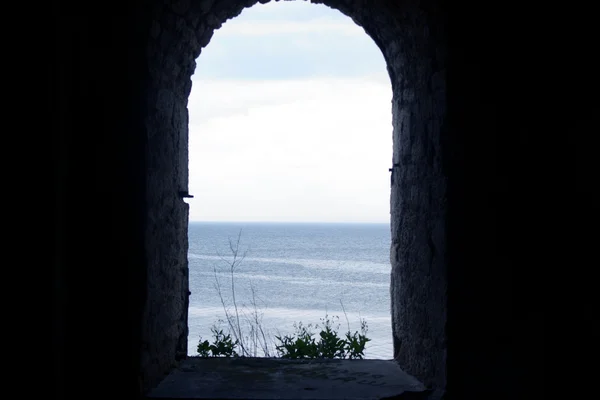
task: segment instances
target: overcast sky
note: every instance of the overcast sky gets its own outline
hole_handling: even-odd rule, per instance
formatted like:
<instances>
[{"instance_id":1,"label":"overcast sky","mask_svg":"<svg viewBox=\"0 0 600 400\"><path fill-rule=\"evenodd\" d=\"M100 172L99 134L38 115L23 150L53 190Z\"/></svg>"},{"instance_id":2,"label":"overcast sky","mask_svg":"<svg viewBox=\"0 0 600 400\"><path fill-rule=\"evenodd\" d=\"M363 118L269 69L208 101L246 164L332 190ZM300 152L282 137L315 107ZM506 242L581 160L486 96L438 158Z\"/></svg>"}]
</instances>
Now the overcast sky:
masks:
<instances>
[{"instance_id":1,"label":"overcast sky","mask_svg":"<svg viewBox=\"0 0 600 400\"><path fill-rule=\"evenodd\" d=\"M198 59L188 106L190 121L190 191L195 197L189 200L191 221L355 222L389 222L390 167L392 154L391 87L382 54L370 37L348 17L328 7L302 1L280 2L256 5L226 23L217 31Z\"/></svg>"}]
</instances>

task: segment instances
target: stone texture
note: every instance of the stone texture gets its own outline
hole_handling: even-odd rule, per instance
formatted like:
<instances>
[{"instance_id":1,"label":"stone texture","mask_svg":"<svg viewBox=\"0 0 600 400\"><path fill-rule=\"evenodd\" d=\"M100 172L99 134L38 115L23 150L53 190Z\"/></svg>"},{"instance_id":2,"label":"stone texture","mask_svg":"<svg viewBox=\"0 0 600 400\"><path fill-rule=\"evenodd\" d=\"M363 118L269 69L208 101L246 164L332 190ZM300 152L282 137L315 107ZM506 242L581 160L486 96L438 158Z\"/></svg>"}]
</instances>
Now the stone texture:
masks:
<instances>
[{"instance_id":1,"label":"stone texture","mask_svg":"<svg viewBox=\"0 0 600 400\"><path fill-rule=\"evenodd\" d=\"M430 393L421 382L401 370L394 361L372 360L293 360L258 358L190 358L185 361L146 396L150 399L167 399L171 398L192 399L319 399L367 399L371 400L382 399L418 399L429 400Z\"/></svg>"}]
</instances>

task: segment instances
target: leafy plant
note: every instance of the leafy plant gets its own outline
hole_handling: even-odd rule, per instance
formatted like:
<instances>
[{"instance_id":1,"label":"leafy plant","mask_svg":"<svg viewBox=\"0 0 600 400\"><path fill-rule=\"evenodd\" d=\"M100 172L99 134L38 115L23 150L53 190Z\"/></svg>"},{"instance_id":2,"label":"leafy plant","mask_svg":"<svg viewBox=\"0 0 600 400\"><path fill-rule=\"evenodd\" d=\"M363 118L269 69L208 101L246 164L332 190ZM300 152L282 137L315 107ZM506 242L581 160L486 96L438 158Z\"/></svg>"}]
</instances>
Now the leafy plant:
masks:
<instances>
[{"instance_id":1,"label":"leafy plant","mask_svg":"<svg viewBox=\"0 0 600 400\"><path fill-rule=\"evenodd\" d=\"M275 336L279 343L276 347L278 354L281 358L295 359L310 358L308 359L320 358L363 359L366 343L371 340L367 338L368 327L365 320L361 320L361 334L356 330L353 334L349 329L344 338L340 337L338 333L339 325L335 328L333 326L333 320L326 314L325 318L320 320L323 322L322 329L319 333L318 342L314 337L310 329L312 325L303 326L302 323L294 324L296 330L295 334L282 336ZM318 324L314 327L318 329Z\"/></svg>"},{"instance_id":2,"label":"leafy plant","mask_svg":"<svg viewBox=\"0 0 600 400\"><path fill-rule=\"evenodd\" d=\"M238 354L235 349L238 344L238 341L233 341L230 333L225 335L222 329L218 329L214 324L211 328L214 339L213 345L207 340L202 341L201 337L197 349L200 357L238 357Z\"/></svg>"},{"instance_id":3,"label":"leafy plant","mask_svg":"<svg viewBox=\"0 0 600 400\"><path fill-rule=\"evenodd\" d=\"M320 339L318 343L319 351L319 358L344 358L345 352L345 343L343 339L339 337L337 331L340 325L335 329L332 328L332 322L326 314L325 318L320 320L323 322L323 330L319 333ZM333 318L340 319L337 316Z\"/></svg>"},{"instance_id":4,"label":"leafy plant","mask_svg":"<svg viewBox=\"0 0 600 400\"><path fill-rule=\"evenodd\" d=\"M301 323L294 323L295 333L296 334L274 337L281 343L275 347L280 357L291 359L314 358L318 357L318 346L313 337L313 333L311 331L312 324L305 326Z\"/></svg>"},{"instance_id":5,"label":"leafy plant","mask_svg":"<svg viewBox=\"0 0 600 400\"><path fill-rule=\"evenodd\" d=\"M346 334L346 340L344 344L344 348L347 356L350 359L362 359L364 356L364 352L367 341L372 341L366 335L368 331L366 320L362 319L361 322L361 333L355 332L351 334L349 330Z\"/></svg>"}]
</instances>

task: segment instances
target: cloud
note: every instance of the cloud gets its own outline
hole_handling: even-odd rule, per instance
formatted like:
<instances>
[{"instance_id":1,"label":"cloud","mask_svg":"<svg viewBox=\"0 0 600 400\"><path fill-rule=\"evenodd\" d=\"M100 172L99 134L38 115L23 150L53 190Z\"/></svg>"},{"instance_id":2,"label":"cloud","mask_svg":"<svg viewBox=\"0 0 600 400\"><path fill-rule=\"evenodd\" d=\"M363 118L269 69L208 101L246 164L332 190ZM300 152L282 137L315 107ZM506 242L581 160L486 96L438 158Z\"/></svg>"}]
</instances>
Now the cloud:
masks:
<instances>
[{"instance_id":1,"label":"cloud","mask_svg":"<svg viewBox=\"0 0 600 400\"><path fill-rule=\"evenodd\" d=\"M286 79L302 77L311 78L323 76L336 77L360 77L365 75L386 73L386 65L381 51L366 34L358 35L355 39L339 35L329 35L316 32L308 32L304 34L286 34L259 36L215 36L199 57L193 80L210 79Z\"/></svg>"},{"instance_id":2,"label":"cloud","mask_svg":"<svg viewBox=\"0 0 600 400\"><path fill-rule=\"evenodd\" d=\"M221 221L284 221L389 222L389 168L392 156L391 89L383 56L371 39L349 18L325 6L296 1L253 6L218 30L199 58L188 105L190 120L190 192L196 196L190 200L190 220Z\"/></svg>"},{"instance_id":3,"label":"cloud","mask_svg":"<svg viewBox=\"0 0 600 400\"><path fill-rule=\"evenodd\" d=\"M270 21L289 21L293 22L310 21L315 19L326 18L332 20L346 20L349 18L337 10L321 4L315 4L305 0L287 1L281 1L278 0L263 4L258 3L251 7L243 10L240 16L230 21L238 21L240 20L257 22Z\"/></svg>"},{"instance_id":4,"label":"cloud","mask_svg":"<svg viewBox=\"0 0 600 400\"><path fill-rule=\"evenodd\" d=\"M251 8L246 10L239 16L225 23L215 34L197 61L197 66L193 80L212 79L249 79L266 80L321 77L359 77L387 70L382 53L369 36L349 18L336 11L323 6L305 3L302 7L319 11L308 18L299 18L288 8L293 2L285 2L289 4L273 3L275 9L282 10L277 13L265 13L266 8Z\"/></svg>"},{"instance_id":5,"label":"cloud","mask_svg":"<svg viewBox=\"0 0 600 400\"><path fill-rule=\"evenodd\" d=\"M297 102L321 96L326 96L330 92L345 93L352 97L354 91L391 92L389 78L384 74L366 76L360 79L324 78L302 79L293 79L281 81L231 80L206 80L194 82L189 100L189 108L194 111L196 117L190 124L223 116L229 117L246 114L249 109L259 106L278 105L284 103Z\"/></svg>"},{"instance_id":6,"label":"cloud","mask_svg":"<svg viewBox=\"0 0 600 400\"><path fill-rule=\"evenodd\" d=\"M281 82L222 82L210 84L190 97L190 189L197 197L189 200L191 220L336 221L385 221L389 219L389 165L391 161L391 88L375 81L336 80L292 80ZM224 110L226 104L230 111L213 114L203 108Z\"/></svg>"},{"instance_id":7,"label":"cloud","mask_svg":"<svg viewBox=\"0 0 600 400\"><path fill-rule=\"evenodd\" d=\"M286 21L282 22L276 21L263 21L259 22L253 21L242 21L238 22L235 20L224 25L217 33L220 37L231 36L258 36L288 34L332 34L351 37L359 37L365 34L365 30L352 22L354 21L333 20L326 18L320 18L307 21Z\"/></svg>"}]
</instances>

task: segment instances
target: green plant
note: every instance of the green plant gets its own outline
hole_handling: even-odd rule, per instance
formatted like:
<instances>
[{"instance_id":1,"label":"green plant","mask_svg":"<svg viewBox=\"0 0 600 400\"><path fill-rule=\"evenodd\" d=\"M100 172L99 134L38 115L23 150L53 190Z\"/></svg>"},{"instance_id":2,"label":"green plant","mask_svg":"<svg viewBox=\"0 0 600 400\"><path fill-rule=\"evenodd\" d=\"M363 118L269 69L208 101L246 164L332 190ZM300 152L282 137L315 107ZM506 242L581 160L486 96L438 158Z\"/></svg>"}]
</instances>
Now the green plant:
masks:
<instances>
[{"instance_id":1,"label":"green plant","mask_svg":"<svg viewBox=\"0 0 600 400\"><path fill-rule=\"evenodd\" d=\"M238 344L238 341L233 341L230 334L225 335L222 329L218 329L214 324L210 331L213 333L214 341L212 345L208 340L202 341L201 337L197 349L200 357L218 357L222 356L227 357L237 357L238 355L235 349Z\"/></svg>"},{"instance_id":2,"label":"green plant","mask_svg":"<svg viewBox=\"0 0 600 400\"><path fill-rule=\"evenodd\" d=\"M305 326L300 322L295 324L294 322L295 334L275 337L281 344L275 346L280 357L292 359L311 358L318 358L318 346L313 337L313 333L311 331L312 324Z\"/></svg>"},{"instance_id":3,"label":"green plant","mask_svg":"<svg viewBox=\"0 0 600 400\"><path fill-rule=\"evenodd\" d=\"M345 343L343 339L339 337L337 332L339 328L339 323L335 330L332 326L333 321L329 319L328 315L326 314L325 318L321 318L323 328L319 334L320 339L318 343L319 354L319 358L344 358L345 353L344 349L345 347ZM339 319L339 317L335 316L333 318Z\"/></svg>"},{"instance_id":4,"label":"green plant","mask_svg":"<svg viewBox=\"0 0 600 400\"><path fill-rule=\"evenodd\" d=\"M318 341L314 338L311 329L312 325L303 326L302 323L294 324L295 329L295 333L291 335L280 336L275 336L280 343L276 345L276 349L280 357L289 359L316 358L323 358L332 359L334 358L363 359L366 343L371 340L367 338L368 327L365 319L361 320L361 334L356 330L353 334L349 329L344 338L340 337L338 333L339 325L335 328L333 326L333 320L326 314L325 318L321 319L322 323L322 329L319 333ZM318 324L314 327L318 330ZM336 315L334 318L339 319Z\"/></svg>"},{"instance_id":5,"label":"green plant","mask_svg":"<svg viewBox=\"0 0 600 400\"><path fill-rule=\"evenodd\" d=\"M347 314L344 305L340 299L340 304L344 313L347 324L348 330L346 334L346 340L344 343L345 356L346 356L350 359L361 359L364 357L364 353L365 347L367 342L371 341L371 339L367 338L368 326L366 320L363 318L360 319L361 329L360 335L357 330L352 334Z\"/></svg>"},{"instance_id":6,"label":"green plant","mask_svg":"<svg viewBox=\"0 0 600 400\"><path fill-rule=\"evenodd\" d=\"M351 334L350 330L346 334L346 340L344 344L344 349L346 354L349 359L362 359L364 356L364 352L367 341L372 341L366 335L368 331L366 320L362 319L361 322L361 333L355 332Z\"/></svg>"}]
</instances>

